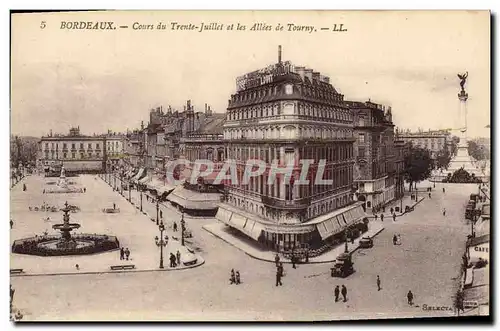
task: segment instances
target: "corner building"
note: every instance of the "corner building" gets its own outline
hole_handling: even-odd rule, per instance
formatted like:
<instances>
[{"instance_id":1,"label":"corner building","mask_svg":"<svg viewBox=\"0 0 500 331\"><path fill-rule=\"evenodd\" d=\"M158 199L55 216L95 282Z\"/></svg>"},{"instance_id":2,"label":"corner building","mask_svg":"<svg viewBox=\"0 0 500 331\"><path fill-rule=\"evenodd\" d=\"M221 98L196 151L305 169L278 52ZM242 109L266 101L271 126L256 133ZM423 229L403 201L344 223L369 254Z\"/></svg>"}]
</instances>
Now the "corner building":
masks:
<instances>
[{"instance_id":1,"label":"corner building","mask_svg":"<svg viewBox=\"0 0 500 331\"><path fill-rule=\"evenodd\" d=\"M312 253L321 251L343 234L344 230L362 221L365 216L361 204L353 202L353 116L342 97L329 82L329 78L304 67L295 67L289 62L282 62L280 53L278 63L237 78L237 93L230 97L224 132L227 159L236 161L238 182L226 185L226 199L219 206L216 218L238 232L257 241L265 246L282 251L305 247L312 249ZM270 170L273 160L277 160L284 167L291 162L295 164L292 180L279 175L272 185L268 185L269 171L260 176L251 178L248 185L243 185L242 180L246 162L251 159L264 160ZM302 170L301 159L315 160L308 172L309 185L294 184ZM334 180L332 185L313 185L320 159L328 160L322 178Z\"/></svg>"}]
</instances>

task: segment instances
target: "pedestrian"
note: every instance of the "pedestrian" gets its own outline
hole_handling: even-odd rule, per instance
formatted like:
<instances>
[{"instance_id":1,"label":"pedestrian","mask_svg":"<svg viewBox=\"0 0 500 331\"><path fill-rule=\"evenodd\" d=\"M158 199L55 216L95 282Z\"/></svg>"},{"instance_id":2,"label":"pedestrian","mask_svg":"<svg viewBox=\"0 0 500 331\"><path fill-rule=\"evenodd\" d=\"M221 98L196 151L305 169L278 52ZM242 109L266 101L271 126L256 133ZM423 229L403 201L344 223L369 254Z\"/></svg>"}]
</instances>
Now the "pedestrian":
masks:
<instances>
[{"instance_id":1,"label":"pedestrian","mask_svg":"<svg viewBox=\"0 0 500 331\"><path fill-rule=\"evenodd\" d=\"M12 305L13 300L15 292L15 289L12 288L12 285L10 285L10 304Z\"/></svg>"},{"instance_id":2,"label":"pedestrian","mask_svg":"<svg viewBox=\"0 0 500 331\"><path fill-rule=\"evenodd\" d=\"M78 272L80 269L79 265L77 264L76 263L75 267Z\"/></svg>"},{"instance_id":3,"label":"pedestrian","mask_svg":"<svg viewBox=\"0 0 500 331\"><path fill-rule=\"evenodd\" d=\"M380 216L382 223L384 219L384 214L381 214Z\"/></svg>"},{"instance_id":4,"label":"pedestrian","mask_svg":"<svg viewBox=\"0 0 500 331\"><path fill-rule=\"evenodd\" d=\"M375 220L379 219L378 218L378 215L376 214L374 214Z\"/></svg>"},{"instance_id":5,"label":"pedestrian","mask_svg":"<svg viewBox=\"0 0 500 331\"><path fill-rule=\"evenodd\" d=\"M443 216L446 216L446 210L447 209L443 208Z\"/></svg>"},{"instance_id":6,"label":"pedestrian","mask_svg":"<svg viewBox=\"0 0 500 331\"><path fill-rule=\"evenodd\" d=\"M278 268L280 262L280 258L278 254L279 253L276 253L275 258L275 263Z\"/></svg>"},{"instance_id":7,"label":"pedestrian","mask_svg":"<svg viewBox=\"0 0 500 331\"><path fill-rule=\"evenodd\" d=\"M84 189L84 194L86 192L86 188L84 186L83 191Z\"/></svg>"},{"instance_id":8,"label":"pedestrian","mask_svg":"<svg viewBox=\"0 0 500 331\"><path fill-rule=\"evenodd\" d=\"M230 282L230 284L234 284L236 283L236 279L234 269L231 269Z\"/></svg>"},{"instance_id":9,"label":"pedestrian","mask_svg":"<svg viewBox=\"0 0 500 331\"><path fill-rule=\"evenodd\" d=\"M343 297L343 301L346 302L347 300L347 287L346 289L345 285L342 285L341 293Z\"/></svg>"},{"instance_id":10,"label":"pedestrian","mask_svg":"<svg viewBox=\"0 0 500 331\"><path fill-rule=\"evenodd\" d=\"M396 234L394 234L393 239L393 245L396 245L397 243L397 238Z\"/></svg>"},{"instance_id":11,"label":"pedestrian","mask_svg":"<svg viewBox=\"0 0 500 331\"><path fill-rule=\"evenodd\" d=\"M396 219L396 215L394 212L393 216L393 220L395 223Z\"/></svg>"},{"instance_id":12,"label":"pedestrian","mask_svg":"<svg viewBox=\"0 0 500 331\"><path fill-rule=\"evenodd\" d=\"M296 269L296 257L294 252L293 251L291 256L292 268L295 269Z\"/></svg>"},{"instance_id":13,"label":"pedestrian","mask_svg":"<svg viewBox=\"0 0 500 331\"><path fill-rule=\"evenodd\" d=\"M376 279L378 290L379 292L381 289L381 281L379 275L377 275L377 281Z\"/></svg>"},{"instance_id":14,"label":"pedestrian","mask_svg":"<svg viewBox=\"0 0 500 331\"><path fill-rule=\"evenodd\" d=\"M173 227L173 231L176 232L177 232L177 224L174 220Z\"/></svg>"},{"instance_id":15,"label":"pedestrian","mask_svg":"<svg viewBox=\"0 0 500 331\"><path fill-rule=\"evenodd\" d=\"M431 197L431 193L429 191L428 196L430 200Z\"/></svg>"},{"instance_id":16,"label":"pedestrian","mask_svg":"<svg viewBox=\"0 0 500 331\"><path fill-rule=\"evenodd\" d=\"M27 188L26 184L23 184L23 191L26 191L27 189Z\"/></svg>"},{"instance_id":17,"label":"pedestrian","mask_svg":"<svg viewBox=\"0 0 500 331\"><path fill-rule=\"evenodd\" d=\"M236 284L239 285L237 284L241 284L240 274L239 271L236 271L236 277L235 281L236 279Z\"/></svg>"},{"instance_id":18,"label":"pedestrian","mask_svg":"<svg viewBox=\"0 0 500 331\"><path fill-rule=\"evenodd\" d=\"M280 272L279 267L276 273L276 286L279 286L277 285L281 286L283 285L281 281L282 277L282 274Z\"/></svg>"},{"instance_id":19,"label":"pedestrian","mask_svg":"<svg viewBox=\"0 0 500 331\"><path fill-rule=\"evenodd\" d=\"M393 214L394 212L394 208L391 207L390 209L390 213Z\"/></svg>"},{"instance_id":20,"label":"pedestrian","mask_svg":"<svg viewBox=\"0 0 500 331\"><path fill-rule=\"evenodd\" d=\"M126 248L125 251L126 260L129 260L130 252L128 248Z\"/></svg>"},{"instance_id":21,"label":"pedestrian","mask_svg":"<svg viewBox=\"0 0 500 331\"><path fill-rule=\"evenodd\" d=\"M125 252L123 246L120 250L120 260L124 260L124 258Z\"/></svg>"},{"instance_id":22,"label":"pedestrian","mask_svg":"<svg viewBox=\"0 0 500 331\"><path fill-rule=\"evenodd\" d=\"M338 300L340 292L339 286L337 285L334 290L335 300L335 302L338 302Z\"/></svg>"},{"instance_id":23,"label":"pedestrian","mask_svg":"<svg viewBox=\"0 0 500 331\"><path fill-rule=\"evenodd\" d=\"M413 305L413 301L414 297L412 292L410 291L412 290L410 290L407 295L408 304L411 306Z\"/></svg>"},{"instance_id":24,"label":"pedestrian","mask_svg":"<svg viewBox=\"0 0 500 331\"><path fill-rule=\"evenodd\" d=\"M170 267L175 268L176 266L176 258L174 254L172 253L170 253Z\"/></svg>"},{"instance_id":25,"label":"pedestrian","mask_svg":"<svg viewBox=\"0 0 500 331\"><path fill-rule=\"evenodd\" d=\"M445 192L445 188L443 186L442 190L444 194Z\"/></svg>"},{"instance_id":26,"label":"pedestrian","mask_svg":"<svg viewBox=\"0 0 500 331\"><path fill-rule=\"evenodd\" d=\"M12 230L14 222L12 221L14 220L10 219L10 227Z\"/></svg>"},{"instance_id":27,"label":"pedestrian","mask_svg":"<svg viewBox=\"0 0 500 331\"><path fill-rule=\"evenodd\" d=\"M351 234L351 243L354 244L354 239L355 241L354 235L355 234Z\"/></svg>"},{"instance_id":28,"label":"pedestrian","mask_svg":"<svg viewBox=\"0 0 500 331\"><path fill-rule=\"evenodd\" d=\"M181 253L179 251L178 249L176 253L177 265L180 265L181 263Z\"/></svg>"}]
</instances>

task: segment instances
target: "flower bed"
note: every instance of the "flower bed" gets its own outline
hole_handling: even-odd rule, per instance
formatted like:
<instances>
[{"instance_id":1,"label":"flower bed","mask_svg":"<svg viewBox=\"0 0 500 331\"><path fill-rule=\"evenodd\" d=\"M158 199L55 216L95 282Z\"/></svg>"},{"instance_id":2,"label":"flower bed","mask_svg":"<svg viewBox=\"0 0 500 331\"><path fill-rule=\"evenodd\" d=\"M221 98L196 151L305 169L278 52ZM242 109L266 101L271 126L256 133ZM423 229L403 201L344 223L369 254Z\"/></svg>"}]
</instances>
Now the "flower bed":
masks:
<instances>
[{"instance_id":1,"label":"flower bed","mask_svg":"<svg viewBox=\"0 0 500 331\"><path fill-rule=\"evenodd\" d=\"M79 241L82 245L71 248L58 249L53 245L47 245L49 242L61 240L61 237L57 235L47 235L21 239L14 241L12 248L13 253L41 256L54 256L77 255L88 255L113 250L119 248L119 240L114 236L91 234L78 234L71 237L78 245Z\"/></svg>"}]
</instances>

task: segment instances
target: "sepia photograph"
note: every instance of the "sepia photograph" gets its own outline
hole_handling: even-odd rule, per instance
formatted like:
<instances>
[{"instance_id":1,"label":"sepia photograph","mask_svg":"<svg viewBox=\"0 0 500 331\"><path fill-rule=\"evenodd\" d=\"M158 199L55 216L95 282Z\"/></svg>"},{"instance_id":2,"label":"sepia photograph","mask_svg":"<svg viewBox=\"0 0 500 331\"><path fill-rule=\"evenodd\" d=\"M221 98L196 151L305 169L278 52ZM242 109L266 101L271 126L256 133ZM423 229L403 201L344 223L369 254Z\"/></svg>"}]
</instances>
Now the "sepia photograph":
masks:
<instances>
[{"instance_id":1,"label":"sepia photograph","mask_svg":"<svg viewBox=\"0 0 500 331\"><path fill-rule=\"evenodd\" d=\"M490 316L491 80L491 13L487 11L333 11L329 10L265 11L149 11L98 11L10 12L10 318L11 322L156 321L238 321L261 322L294 321L412 320Z\"/></svg>"}]
</instances>

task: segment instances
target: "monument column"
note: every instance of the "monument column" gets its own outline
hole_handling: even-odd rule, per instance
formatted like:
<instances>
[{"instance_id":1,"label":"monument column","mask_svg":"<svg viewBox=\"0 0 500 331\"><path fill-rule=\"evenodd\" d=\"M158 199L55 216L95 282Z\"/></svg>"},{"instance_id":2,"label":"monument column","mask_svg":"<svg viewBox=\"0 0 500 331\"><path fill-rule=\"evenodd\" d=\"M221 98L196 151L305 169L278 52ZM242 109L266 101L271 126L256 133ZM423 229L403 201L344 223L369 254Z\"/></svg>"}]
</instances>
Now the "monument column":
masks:
<instances>
[{"instance_id":1,"label":"monument column","mask_svg":"<svg viewBox=\"0 0 500 331\"><path fill-rule=\"evenodd\" d=\"M460 103L460 125L464 125L460 128L460 138L459 147L467 147L467 106L468 92L467 94L463 88L458 95L458 96Z\"/></svg>"}]
</instances>

